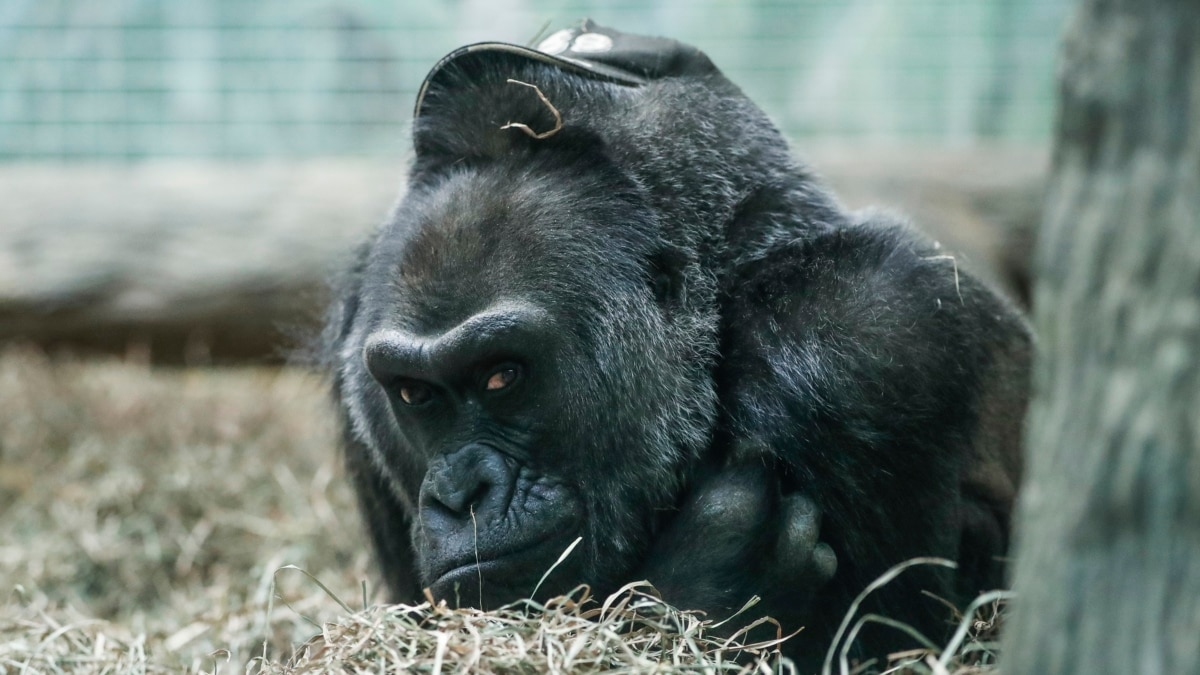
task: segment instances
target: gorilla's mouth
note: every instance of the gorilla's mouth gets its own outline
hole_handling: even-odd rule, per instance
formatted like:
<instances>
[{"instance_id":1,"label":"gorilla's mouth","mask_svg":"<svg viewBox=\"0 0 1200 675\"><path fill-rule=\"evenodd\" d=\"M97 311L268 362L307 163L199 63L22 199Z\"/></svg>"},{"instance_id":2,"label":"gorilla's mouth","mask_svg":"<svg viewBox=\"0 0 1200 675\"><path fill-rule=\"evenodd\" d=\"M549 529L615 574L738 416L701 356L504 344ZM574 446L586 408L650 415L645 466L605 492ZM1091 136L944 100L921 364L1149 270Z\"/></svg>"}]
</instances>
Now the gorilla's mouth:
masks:
<instances>
[{"instance_id":1,"label":"gorilla's mouth","mask_svg":"<svg viewBox=\"0 0 1200 675\"><path fill-rule=\"evenodd\" d=\"M574 538L574 532L566 534L553 532L543 537L496 552L472 551L470 555L454 559L444 566L445 571L437 575L430 588L435 597L458 601L463 605L475 605L482 589L489 599L488 604L508 602L531 596L538 580L548 571Z\"/></svg>"}]
</instances>

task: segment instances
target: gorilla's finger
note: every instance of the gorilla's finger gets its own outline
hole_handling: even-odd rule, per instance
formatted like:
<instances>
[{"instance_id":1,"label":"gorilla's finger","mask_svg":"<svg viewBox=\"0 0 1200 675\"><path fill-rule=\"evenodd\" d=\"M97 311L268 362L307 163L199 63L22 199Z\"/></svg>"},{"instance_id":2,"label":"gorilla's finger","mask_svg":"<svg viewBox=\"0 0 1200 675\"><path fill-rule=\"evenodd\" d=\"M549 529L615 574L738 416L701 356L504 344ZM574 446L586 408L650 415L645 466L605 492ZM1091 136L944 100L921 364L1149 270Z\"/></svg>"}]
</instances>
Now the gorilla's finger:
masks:
<instances>
[{"instance_id":1,"label":"gorilla's finger","mask_svg":"<svg viewBox=\"0 0 1200 675\"><path fill-rule=\"evenodd\" d=\"M825 581L832 579L837 570L837 558L832 548L828 544L820 543L813 549L812 556L812 565L810 569L814 578Z\"/></svg>"},{"instance_id":2,"label":"gorilla's finger","mask_svg":"<svg viewBox=\"0 0 1200 675\"><path fill-rule=\"evenodd\" d=\"M820 512L813 501L799 494L792 494L783 498L781 513L782 522L778 547L781 552L807 553L816 545L820 523Z\"/></svg>"},{"instance_id":3,"label":"gorilla's finger","mask_svg":"<svg viewBox=\"0 0 1200 675\"><path fill-rule=\"evenodd\" d=\"M685 516L705 529L738 530L755 529L766 520L771 508L768 478L764 466L753 463L724 471L700 485L685 507Z\"/></svg>"},{"instance_id":4,"label":"gorilla's finger","mask_svg":"<svg viewBox=\"0 0 1200 675\"><path fill-rule=\"evenodd\" d=\"M836 557L829 546L819 542L820 526L820 511L814 502L803 495L793 494L784 497L782 501L780 533L775 552L774 574L781 580L792 580L801 578L818 585L831 579L836 570Z\"/></svg>"}]
</instances>

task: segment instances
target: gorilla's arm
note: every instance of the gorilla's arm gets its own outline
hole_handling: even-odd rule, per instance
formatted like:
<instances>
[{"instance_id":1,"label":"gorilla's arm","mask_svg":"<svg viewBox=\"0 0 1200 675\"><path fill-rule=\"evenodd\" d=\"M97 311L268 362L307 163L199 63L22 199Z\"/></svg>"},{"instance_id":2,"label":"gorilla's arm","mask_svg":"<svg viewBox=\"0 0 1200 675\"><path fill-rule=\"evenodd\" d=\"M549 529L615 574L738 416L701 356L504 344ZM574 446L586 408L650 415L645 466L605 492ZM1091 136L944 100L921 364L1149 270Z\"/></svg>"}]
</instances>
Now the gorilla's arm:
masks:
<instances>
[{"instance_id":1,"label":"gorilla's arm","mask_svg":"<svg viewBox=\"0 0 1200 675\"><path fill-rule=\"evenodd\" d=\"M1000 559L1007 547L1008 509L1019 469L1017 433L999 434L993 429L1018 429L1024 403L1029 334L1015 311L958 267L958 261L903 225L874 214L857 223L775 246L745 265L729 286L718 387L728 415L718 432L728 446L728 470L710 478L683 507L681 522L701 533L695 537L675 536L675 523L660 538L655 571L666 592L699 607L739 605L753 592L764 596L764 610L787 623L807 624L809 638L836 628L853 595L895 564L917 556L941 556L961 563L959 589L942 569L912 570L890 585L867 610L926 618L915 627L937 635L941 609L920 590L951 600L1002 584ZM740 493L741 509L707 508L704 494ZM821 542L827 542L836 556L838 583L827 584L817 531ZM709 579L754 580L755 588L707 583ZM751 480L742 467L755 464L772 468ZM790 548L779 544L789 531L805 531ZM749 480L760 482L761 497L750 494ZM800 556L790 568L779 556ZM690 512L707 512L708 520L686 516ZM791 569L792 578L780 582L779 572ZM792 588L803 589L807 597L795 598ZM724 538L705 534L725 530Z\"/></svg>"}]
</instances>

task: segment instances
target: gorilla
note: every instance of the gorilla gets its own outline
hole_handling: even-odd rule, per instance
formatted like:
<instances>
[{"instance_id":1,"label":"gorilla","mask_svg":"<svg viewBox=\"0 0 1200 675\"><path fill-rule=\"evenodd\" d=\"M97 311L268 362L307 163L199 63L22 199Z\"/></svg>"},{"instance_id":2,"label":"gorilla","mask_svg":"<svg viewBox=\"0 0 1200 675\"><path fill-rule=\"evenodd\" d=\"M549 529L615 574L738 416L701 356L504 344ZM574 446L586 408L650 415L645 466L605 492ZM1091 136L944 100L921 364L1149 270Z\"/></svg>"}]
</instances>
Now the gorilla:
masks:
<instances>
[{"instance_id":1,"label":"gorilla","mask_svg":"<svg viewBox=\"0 0 1200 675\"><path fill-rule=\"evenodd\" d=\"M721 619L759 595L754 611L801 633L784 647L802 663L818 663L854 597L893 565L921 555L955 560L958 569L916 566L873 595L863 610L885 614L936 638L947 629L946 601L957 603L1002 584L1011 510L1020 470L1020 427L1027 396L1031 336L1015 309L904 221L876 211L848 212L791 153L779 131L700 51L670 39L631 36L586 23L553 35L537 49L490 42L461 48L439 62L421 87L413 127L414 156L405 195L344 276L324 330L323 346L343 424L345 460L386 586L395 601L417 601L425 589L450 603L491 608L532 595L548 597L587 583L600 596L632 580L649 579L670 603ZM864 629L852 654L872 657L907 642L892 628ZM579 547L553 566L577 537Z\"/></svg>"}]
</instances>

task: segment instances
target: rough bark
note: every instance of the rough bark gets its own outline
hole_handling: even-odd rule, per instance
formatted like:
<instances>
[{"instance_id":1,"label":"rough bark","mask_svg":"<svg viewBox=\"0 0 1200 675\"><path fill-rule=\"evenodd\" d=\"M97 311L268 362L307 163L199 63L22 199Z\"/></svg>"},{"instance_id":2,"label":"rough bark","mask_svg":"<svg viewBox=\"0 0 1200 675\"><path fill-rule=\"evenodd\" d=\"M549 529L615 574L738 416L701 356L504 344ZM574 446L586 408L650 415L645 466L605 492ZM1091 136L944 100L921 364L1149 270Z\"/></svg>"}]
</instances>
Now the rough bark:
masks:
<instances>
[{"instance_id":1,"label":"rough bark","mask_svg":"<svg viewBox=\"0 0 1200 675\"><path fill-rule=\"evenodd\" d=\"M1041 350L1027 435L1028 473L1019 510L1014 611L1006 631L1002 668L1005 673L1200 673L1200 4L1192 0L1087 0L1068 29L1063 58L1058 138L1036 263L1035 309Z\"/></svg>"}]
</instances>

